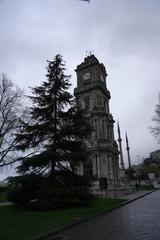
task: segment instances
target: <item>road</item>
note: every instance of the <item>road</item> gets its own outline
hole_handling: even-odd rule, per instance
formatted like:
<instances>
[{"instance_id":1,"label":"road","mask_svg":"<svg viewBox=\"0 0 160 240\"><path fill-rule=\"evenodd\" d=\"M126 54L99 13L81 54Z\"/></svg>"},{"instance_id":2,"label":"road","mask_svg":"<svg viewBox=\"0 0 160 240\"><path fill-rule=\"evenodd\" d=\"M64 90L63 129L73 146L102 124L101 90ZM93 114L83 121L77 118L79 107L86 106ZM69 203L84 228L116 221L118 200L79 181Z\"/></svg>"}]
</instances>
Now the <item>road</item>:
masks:
<instances>
[{"instance_id":1,"label":"road","mask_svg":"<svg viewBox=\"0 0 160 240\"><path fill-rule=\"evenodd\" d=\"M118 240L160 240L160 191L156 191L135 201L106 214L97 217L91 220L66 230L49 239L58 240Z\"/></svg>"}]
</instances>

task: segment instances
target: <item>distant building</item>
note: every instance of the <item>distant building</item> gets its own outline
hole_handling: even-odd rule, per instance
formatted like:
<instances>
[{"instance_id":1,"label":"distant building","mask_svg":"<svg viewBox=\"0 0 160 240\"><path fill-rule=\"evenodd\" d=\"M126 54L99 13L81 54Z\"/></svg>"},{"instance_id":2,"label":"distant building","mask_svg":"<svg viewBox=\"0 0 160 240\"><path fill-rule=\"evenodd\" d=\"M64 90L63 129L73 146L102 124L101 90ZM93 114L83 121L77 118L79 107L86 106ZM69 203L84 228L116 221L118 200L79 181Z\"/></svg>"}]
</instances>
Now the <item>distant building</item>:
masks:
<instances>
[{"instance_id":1,"label":"distant building","mask_svg":"<svg viewBox=\"0 0 160 240\"><path fill-rule=\"evenodd\" d=\"M119 155L118 146L115 140L114 135L114 121L111 113L109 107L110 93L107 88L106 81L107 73L104 65L98 61L98 59L93 55L88 55L81 64L77 66L76 70L77 76L77 88L74 89L74 93L80 108L84 110L84 115L90 123L94 129L90 137L87 142L88 147L91 152L89 162L84 164L80 164L77 171L81 175L88 175L92 176L96 179L99 180L103 178L107 184L108 187L118 186L120 182L119 159Z\"/></svg>"},{"instance_id":2,"label":"distant building","mask_svg":"<svg viewBox=\"0 0 160 240\"><path fill-rule=\"evenodd\" d=\"M160 150L156 150L156 151L150 153L150 158L153 160L159 160L160 162Z\"/></svg>"},{"instance_id":3,"label":"distant building","mask_svg":"<svg viewBox=\"0 0 160 240\"><path fill-rule=\"evenodd\" d=\"M144 162L145 165L148 165L153 163L156 164L160 165L160 150L155 150L157 151L154 151L150 153L150 157L145 159Z\"/></svg>"}]
</instances>

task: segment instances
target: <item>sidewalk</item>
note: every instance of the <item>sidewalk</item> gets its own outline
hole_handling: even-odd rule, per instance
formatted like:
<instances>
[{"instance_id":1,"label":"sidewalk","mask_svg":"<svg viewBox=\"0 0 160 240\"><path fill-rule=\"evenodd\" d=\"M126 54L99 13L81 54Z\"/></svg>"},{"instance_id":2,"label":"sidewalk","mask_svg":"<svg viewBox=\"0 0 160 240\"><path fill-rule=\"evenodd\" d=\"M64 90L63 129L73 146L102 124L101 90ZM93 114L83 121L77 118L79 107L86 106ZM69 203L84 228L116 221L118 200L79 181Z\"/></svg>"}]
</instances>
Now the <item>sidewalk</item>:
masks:
<instances>
[{"instance_id":1,"label":"sidewalk","mask_svg":"<svg viewBox=\"0 0 160 240\"><path fill-rule=\"evenodd\" d=\"M152 192L156 190L143 190L145 191L140 191L126 195L119 197L116 198L124 199L128 199L127 203L128 202L133 201L148 194L152 193Z\"/></svg>"}]
</instances>

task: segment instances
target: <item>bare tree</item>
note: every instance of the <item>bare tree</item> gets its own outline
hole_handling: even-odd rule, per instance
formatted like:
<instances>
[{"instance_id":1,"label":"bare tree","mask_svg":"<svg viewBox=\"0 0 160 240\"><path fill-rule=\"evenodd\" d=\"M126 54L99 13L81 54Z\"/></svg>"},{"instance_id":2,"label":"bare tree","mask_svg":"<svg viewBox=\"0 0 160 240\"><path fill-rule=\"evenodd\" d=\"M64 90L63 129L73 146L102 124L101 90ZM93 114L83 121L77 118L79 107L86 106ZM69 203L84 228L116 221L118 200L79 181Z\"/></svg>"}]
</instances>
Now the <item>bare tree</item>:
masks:
<instances>
[{"instance_id":1,"label":"bare tree","mask_svg":"<svg viewBox=\"0 0 160 240\"><path fill-rule=\"evenodd\" d=\"M160 93L158 99L158 104L156 104L155 113L155 114L152 119L153 123L154 121L154 126L152 127L150 127L151 132L156 139L157 139L158 143L160 143Z\"/></svg>"},{"instance_id":2,"label":"bare tree","mask_svg":"<svg viewBox=\"0 0 160 240\"><path fill-rule=\"evenodd\" d=\"M18 130L18 123L19 115L20 117L22 111L21 104L22 95L22 91L18 88L7 78L5 74L1 74L0 79L0 167L16 162L17 158L17 152L15 151L15 147L16 143L15 136Z\"/></svg>"}]
</instances>

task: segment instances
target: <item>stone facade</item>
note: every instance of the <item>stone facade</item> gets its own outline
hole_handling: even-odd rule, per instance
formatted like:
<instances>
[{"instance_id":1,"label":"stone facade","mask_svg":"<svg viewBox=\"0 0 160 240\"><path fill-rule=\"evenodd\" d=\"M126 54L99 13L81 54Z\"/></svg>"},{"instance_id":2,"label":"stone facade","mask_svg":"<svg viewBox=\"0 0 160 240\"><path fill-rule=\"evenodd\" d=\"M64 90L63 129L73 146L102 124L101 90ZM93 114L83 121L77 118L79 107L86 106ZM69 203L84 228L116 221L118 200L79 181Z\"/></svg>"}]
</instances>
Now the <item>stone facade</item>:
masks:
<instances>
[{"instance_id":1,"label":"stone facade","mask_svg":"<svg viewBox=\"0 0 160 240\"><path fill-rule=\"evenodd\" d=\"M91 56L87 56L81 64L77 66L76 70L77 76L77 88L74 89L74 93L78 103L79 107L84 110L84 114L86 118L90 123L94 130L92 132L90 138L86 140L88 147L90 151L90 159L88 163L82 164L78 167L78 173L81 175L88 175L92 176L98 180L104 178L107 182L108 187L118 186L120 182L119 159L119 153L117 144L114 138L114 121L109 108L110 93L107 88L106 81L107 73L105 68L103 64L99 62L97 58L93 55L89 55Z\"/></svg>"}]
</instances>

